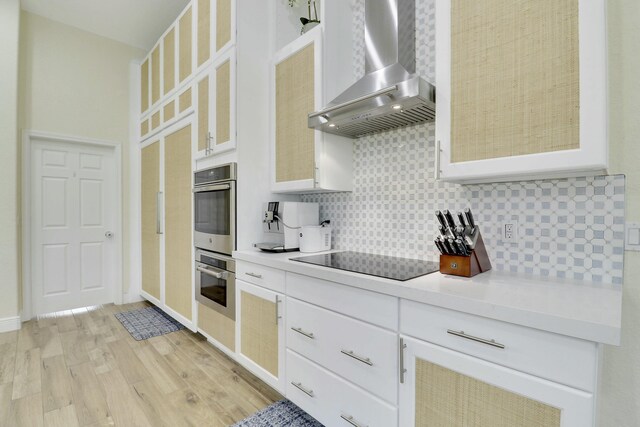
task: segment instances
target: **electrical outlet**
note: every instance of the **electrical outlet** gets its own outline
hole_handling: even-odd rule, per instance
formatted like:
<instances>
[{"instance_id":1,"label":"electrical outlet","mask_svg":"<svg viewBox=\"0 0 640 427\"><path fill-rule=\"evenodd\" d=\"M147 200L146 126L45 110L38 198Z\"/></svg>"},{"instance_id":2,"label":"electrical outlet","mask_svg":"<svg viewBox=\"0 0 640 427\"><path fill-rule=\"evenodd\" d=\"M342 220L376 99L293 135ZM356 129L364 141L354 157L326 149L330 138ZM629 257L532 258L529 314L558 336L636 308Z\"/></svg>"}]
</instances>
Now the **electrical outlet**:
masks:
<instances>
[{"instance_id":1,"label":"electrical outlet","mask_svg":"<svg viewBox=\"0 0 640 427\"><path fill-rule=\"evenodd\" d=\"M518 243L518 225L517 221L511 220L506 220L502 225L502 241L508 243Z\"/></svg>"}]
</instances>

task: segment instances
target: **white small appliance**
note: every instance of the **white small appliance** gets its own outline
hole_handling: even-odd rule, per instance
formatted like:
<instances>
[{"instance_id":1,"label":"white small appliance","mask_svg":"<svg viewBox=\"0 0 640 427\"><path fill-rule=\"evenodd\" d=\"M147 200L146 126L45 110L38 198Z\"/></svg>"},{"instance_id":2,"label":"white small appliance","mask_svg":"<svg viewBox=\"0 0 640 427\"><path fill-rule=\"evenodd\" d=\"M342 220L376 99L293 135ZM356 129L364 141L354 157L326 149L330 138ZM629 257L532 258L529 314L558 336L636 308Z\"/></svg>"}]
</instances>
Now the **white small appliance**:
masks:
<instances>
[{"instance_id":1,"label":"white small appliance","mask_svg":"<svg viewBox=\"0 0 640 427\"><path fill-rule=\"evenodd\" d=\"M299 249L299 233L302 226L315 225L319 225L319 203L289 202L269 202L264 205L263 220L263 231L269 235L269 242L258 243L254 246L264 251L273 252L295 251Z\"/></svg>"},{"instance_id":2,"label":"white small appliance","mask_svg":"<svg viewBox=\"0 0 640 427\"><path fill-rule=\"evenodd\" d=\"M299 233L299 242L300 252L305 253L311 253L331 250L331 227L321 225L317 226L313 225L314 226L302 226Z\"/></svg>"}]
</instances>

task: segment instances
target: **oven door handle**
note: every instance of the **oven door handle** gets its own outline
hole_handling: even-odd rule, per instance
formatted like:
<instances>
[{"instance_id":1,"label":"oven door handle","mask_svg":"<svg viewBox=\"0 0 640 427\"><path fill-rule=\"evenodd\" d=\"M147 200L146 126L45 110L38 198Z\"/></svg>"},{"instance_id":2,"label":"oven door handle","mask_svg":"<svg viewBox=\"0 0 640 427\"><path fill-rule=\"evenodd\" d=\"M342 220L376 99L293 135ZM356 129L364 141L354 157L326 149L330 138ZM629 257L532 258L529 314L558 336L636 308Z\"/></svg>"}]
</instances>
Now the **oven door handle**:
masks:
<instances>
[{"instance_id":1,"label":"oven door handle","mask_svg":"<svg viewBox=\"0 0 640 427\"><path fill-rule=\"evenodd\" d=\"M197 265L196 270L204 274L214 277L218 279L226 279L226 273L228 272L221 270L215 271L209 268L205 267L198 266Z\"/></svg>"},{"instance_id":2,"label":"oven door handle","mask_svg":"<svg viewBox=\"0 0 640 427\"><path fill-rule=\"evenodd\" d=\"M230 190L232 185L228 184L219 184L217 185L208 185L199 187L195 187L193 190L194 193L213 191L219 191Z\"/></svg>"}]
</instances>

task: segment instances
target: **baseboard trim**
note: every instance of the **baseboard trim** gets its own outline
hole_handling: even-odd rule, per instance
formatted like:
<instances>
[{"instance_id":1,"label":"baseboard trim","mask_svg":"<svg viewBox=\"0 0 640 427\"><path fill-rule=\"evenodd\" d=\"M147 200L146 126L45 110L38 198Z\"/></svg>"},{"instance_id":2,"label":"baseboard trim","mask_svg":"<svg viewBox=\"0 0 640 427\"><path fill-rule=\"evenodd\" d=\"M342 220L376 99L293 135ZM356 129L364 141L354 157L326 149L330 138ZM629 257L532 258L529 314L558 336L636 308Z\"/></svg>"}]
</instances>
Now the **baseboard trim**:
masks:
<instances>
[{"instance_id":1,"label":"baseboard trim","mask_svg":"<svg viewBox=\"0 0 640 427\"><path fill-rule=\"evenodd\" d=\"M21 329L21 316L14 316L0 319L0 333L13 331Z\"/></svg>"}]
</instances>

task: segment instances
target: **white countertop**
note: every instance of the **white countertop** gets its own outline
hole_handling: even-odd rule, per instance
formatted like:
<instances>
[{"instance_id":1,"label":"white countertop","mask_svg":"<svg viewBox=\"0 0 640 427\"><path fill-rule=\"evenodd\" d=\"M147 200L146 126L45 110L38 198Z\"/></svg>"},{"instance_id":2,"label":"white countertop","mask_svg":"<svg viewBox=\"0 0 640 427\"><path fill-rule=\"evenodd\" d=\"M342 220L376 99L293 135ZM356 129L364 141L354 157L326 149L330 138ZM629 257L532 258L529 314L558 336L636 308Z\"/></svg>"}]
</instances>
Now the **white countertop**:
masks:
<instances>
[{"instance_id":1,"label":"white countertop","mask_svg":"<svg viewBox=\"0 0 640 427\"><path fill-rule=\"evenodd\" d=\"M312 254L302 254L298 252L268 253L257 250L246 250L233 252L234 258L350 286L503 321L605 344L620 345L622 286L606 285L575 281L517 275L492 270L471 278L454 277L435 273L403 282L298 262L289 259Z\"/></svg>"}]
</instances>

